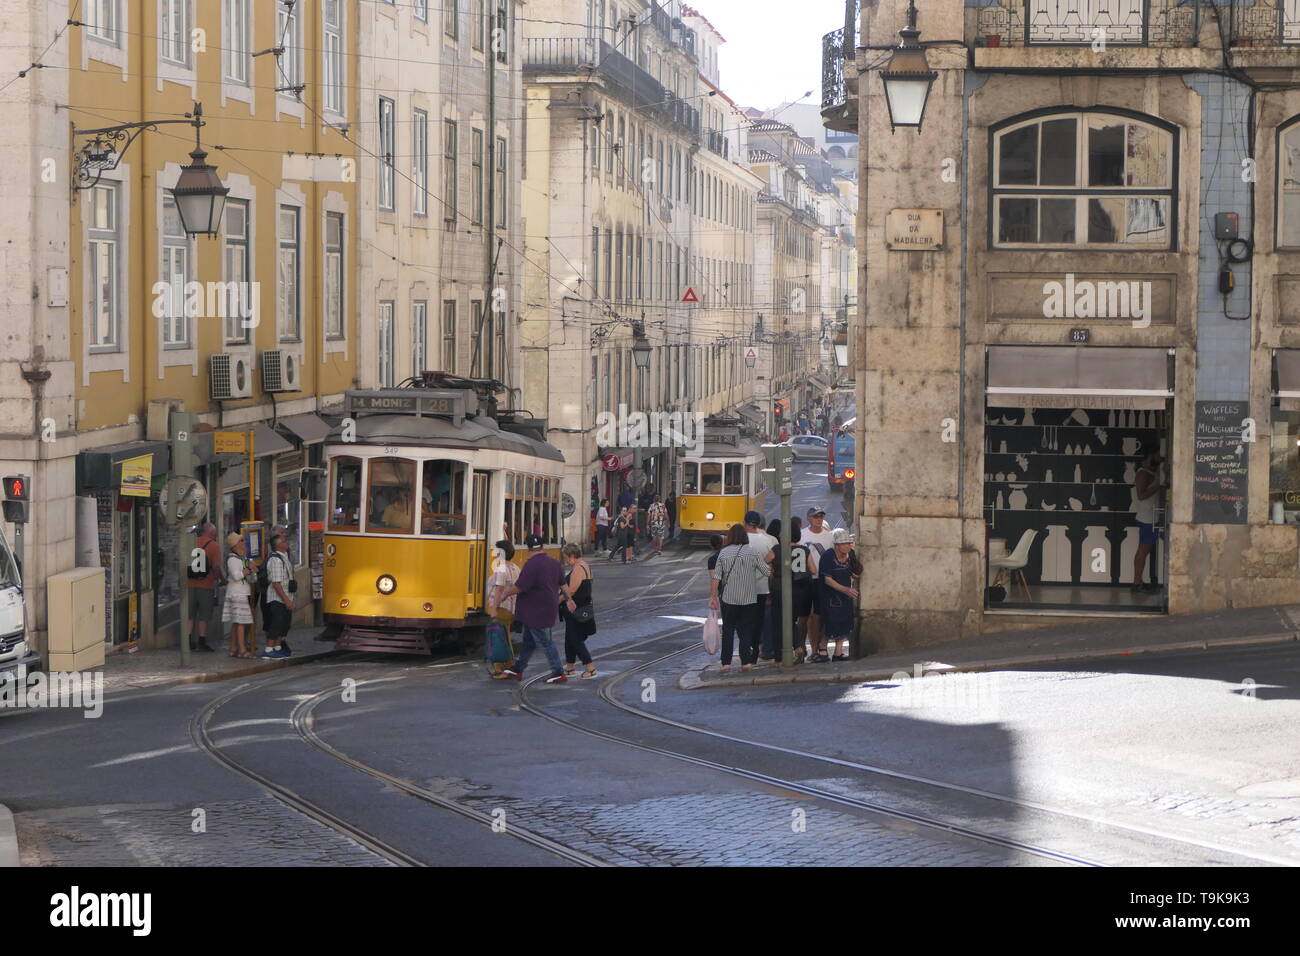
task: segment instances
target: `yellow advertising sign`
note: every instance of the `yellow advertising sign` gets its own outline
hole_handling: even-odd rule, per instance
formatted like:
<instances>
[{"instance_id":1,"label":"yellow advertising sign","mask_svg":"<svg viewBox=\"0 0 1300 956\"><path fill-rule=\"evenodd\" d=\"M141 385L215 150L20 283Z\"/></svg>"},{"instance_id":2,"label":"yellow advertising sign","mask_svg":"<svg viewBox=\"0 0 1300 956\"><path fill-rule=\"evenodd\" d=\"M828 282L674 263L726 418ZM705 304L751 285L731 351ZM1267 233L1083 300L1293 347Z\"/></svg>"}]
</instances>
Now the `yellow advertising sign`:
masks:
<instances>
[{"instance_id":1,"label":"yellow advertising sign","mask_svg":"<svg viewBox=\"0 0 1300 956\"><path fill-rule=\"evenodd\" d=\"M215 431L214 436L214 453L220 454L227 453L244 454L247 449L247 433L236 431Z\"/></svg>"},{"instance_id":2,"label":"yellow advertising sign","mask_svg":"<svg viewBox=\"0 0 1300 956\"><path fill-rule=\"evenodd\" d=\"M121 496L140 497L149 497L152 474L152 453L123 461L121 468L121 481L120 492Z\"/></svg>"}]
</instances>

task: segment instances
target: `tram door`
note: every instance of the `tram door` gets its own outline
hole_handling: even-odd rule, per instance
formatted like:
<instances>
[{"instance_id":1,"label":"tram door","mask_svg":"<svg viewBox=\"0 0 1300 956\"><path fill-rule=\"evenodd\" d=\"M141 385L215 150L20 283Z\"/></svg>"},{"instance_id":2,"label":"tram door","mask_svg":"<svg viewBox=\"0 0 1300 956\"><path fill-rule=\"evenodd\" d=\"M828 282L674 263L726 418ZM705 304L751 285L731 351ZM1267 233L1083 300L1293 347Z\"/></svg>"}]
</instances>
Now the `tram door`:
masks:
<instances>
[{"instance_id":1,"label":"tram door","mask_svg":"<svg viewBox=\"0 0 1300 956\"><path fill-rule=\"evenodd\" d=\"M471 598L470 605L475 609L485 609L485 589L489 570L488 559L490 544L486 539L486 530L488 526L490 473L476 470L473 475L470 547L468 566L469 570L468 592Z\"/></svg>"}]
</instances>

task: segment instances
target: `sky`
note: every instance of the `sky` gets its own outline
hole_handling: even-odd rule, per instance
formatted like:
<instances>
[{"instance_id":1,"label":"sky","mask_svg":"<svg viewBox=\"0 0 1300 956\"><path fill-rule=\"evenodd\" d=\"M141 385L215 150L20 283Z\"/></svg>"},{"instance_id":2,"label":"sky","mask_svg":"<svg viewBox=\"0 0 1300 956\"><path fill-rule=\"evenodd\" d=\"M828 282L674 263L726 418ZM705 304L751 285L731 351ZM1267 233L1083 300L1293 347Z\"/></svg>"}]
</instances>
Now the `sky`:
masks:
<instances>
[{"instance_id":1,"label":"sky","mask_svg":"<svg viewBox=\"0 0 1300 956\"><path fill-rule=\"evenodd\" d=\"M820 104L821 40L824 35L844 26L844 0L804 0L793 4L788 0L691 0L690 4L708 19L726 40L720 51L721 84L724 91L741 106L768 109L799 98L809 90L813 93L801 102Z\"/></svg>"}]
</instances>

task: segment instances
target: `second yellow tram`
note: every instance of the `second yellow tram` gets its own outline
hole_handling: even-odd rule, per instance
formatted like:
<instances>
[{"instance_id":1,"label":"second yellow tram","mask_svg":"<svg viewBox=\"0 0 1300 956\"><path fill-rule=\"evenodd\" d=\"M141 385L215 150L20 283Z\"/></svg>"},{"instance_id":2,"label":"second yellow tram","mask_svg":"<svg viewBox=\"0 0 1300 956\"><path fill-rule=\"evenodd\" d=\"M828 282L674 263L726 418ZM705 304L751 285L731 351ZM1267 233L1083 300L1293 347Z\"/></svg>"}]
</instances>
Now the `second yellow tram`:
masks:
<instances>
[{"instance_id":1,"label":"second yellow tram","mask_svg":"<svg viewBox=\"0 0 1300 956\"><path fill-rule=\"evenodd\" d=\"M745 433L737 420L710 418L705 424L703 444L697 453L681 453L677 464L678 512L678 528L696 543L705 542L712 534L724 534L734 524L742 523L747 510L764 512L767 490L763 475L765 456L757 442Z\"/></svg>"}]
</instances>

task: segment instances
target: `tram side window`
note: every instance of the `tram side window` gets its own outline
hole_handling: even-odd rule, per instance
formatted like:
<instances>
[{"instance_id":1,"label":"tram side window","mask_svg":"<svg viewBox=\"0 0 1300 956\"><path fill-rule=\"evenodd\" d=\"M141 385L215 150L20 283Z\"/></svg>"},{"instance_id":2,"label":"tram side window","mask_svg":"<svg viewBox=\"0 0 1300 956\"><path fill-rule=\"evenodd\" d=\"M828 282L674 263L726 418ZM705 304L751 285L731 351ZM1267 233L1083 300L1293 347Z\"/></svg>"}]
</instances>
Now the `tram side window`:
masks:
<instances>
[{"instance_id":1,"label":"tram side window","mask_svg":"<svg viewBox=\"0 0 1300 956\"><path fill-rule=\"evenodd\" d=\"M715 462L701 463L701 493L707 495L721 495L723 486L722 481L722 464Z\"/></svg>"},{"instance_id":2,"label":"tram side window","mask_svg":"<svg viewBox=\"0 0 1300 956\"><path fill-rule=\"evenodd\" d=\"M425 534L452 535L463 535L465 531L465 493L466 467L462 462L430 460L424 463L421 506L421 532Z\"/></svg>"},{"instance_id":3,"label":"tram side window","mask_svg":"<svg viewBox=\"0 0 1300 956\"><path fill-rule=\"evenodd\" d=\"M515 544L522 547L528 535L536 534L548 545L558 544L560 531L558 502L559 496L559 480L526 475L514 474L507 479L507 499L505 508L506 530Z\"/></svg>"},{"instance_id":4,"label":"tram side window","mask_svg":"<svg viewBox=\"0 0 1300 956\"><path fill-rule=\"evenodd\" d=\"M695 462L685 462L683 465L683 474L682 485L685 494L693 494L697 493L698 485L698 464Z\"/></svg>"},{"instance_id":5,"label":"tram side window","mask_svg":"<svg viewBox=\"0 0 1300 956\"><path fill-rule=\"evenodd\" d=\"M362 472L362 460L355 458L343 457L332 460L332 498L330 512L330 529L336 531L360 531Z\"/></svg>"},{"instance_id":6,"label":"tram side window","mask_svg":"<svg viewBox=\"0 0 1300 956\"><path fill-rule=\"evenodd\" d=\"M369 491L366 531L390 534L412 533L414 528L414 496L416 461L393 458L379 458L370 460Z\"/></svg>"},{"instance_id":7,"label":"tram side window","mask_svg":"<svg viewBox=\"0 0 1300 956\"><path fill-rule=\"evenodd\" d=\"M742 464L738 462L730 462L725 464L725 494L730 495L740 495L744 493L744 488L742 482Z\"/></svg>"}]
</instances>

